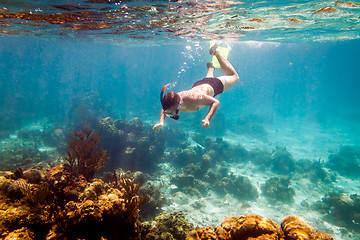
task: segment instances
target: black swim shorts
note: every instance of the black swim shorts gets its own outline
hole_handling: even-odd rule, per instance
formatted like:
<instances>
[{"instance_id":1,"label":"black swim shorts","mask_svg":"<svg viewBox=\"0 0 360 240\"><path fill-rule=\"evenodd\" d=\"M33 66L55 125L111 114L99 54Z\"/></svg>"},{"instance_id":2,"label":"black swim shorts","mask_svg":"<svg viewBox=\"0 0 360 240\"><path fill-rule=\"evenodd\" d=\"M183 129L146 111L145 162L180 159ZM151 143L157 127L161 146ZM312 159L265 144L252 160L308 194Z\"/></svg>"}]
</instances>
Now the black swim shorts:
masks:
<instances>
[{"instance_id":1,"label":"black swim shorts","mask_svg":"<svg viewBox=\"0 0 360 240\"><path fill-rule=\"evenodd\" d=\"M194 83L195 84L191 87L193 88L200 85L204 84L208 84L213 88L214 92L214 98L217 95L222 93L224 89L223 83L222 83L220 79L216 78L205 78L201 80Z\"/></svg>"}]
</instances>

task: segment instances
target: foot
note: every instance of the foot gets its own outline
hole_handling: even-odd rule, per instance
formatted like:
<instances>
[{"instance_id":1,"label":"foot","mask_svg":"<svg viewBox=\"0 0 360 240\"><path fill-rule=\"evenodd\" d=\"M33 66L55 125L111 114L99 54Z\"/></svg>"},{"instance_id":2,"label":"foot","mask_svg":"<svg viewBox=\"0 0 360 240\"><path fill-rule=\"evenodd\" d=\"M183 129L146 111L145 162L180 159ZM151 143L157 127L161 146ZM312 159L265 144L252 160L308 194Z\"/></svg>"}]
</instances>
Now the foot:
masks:
<instances>
[{"instance_id":1,"label":"foot","mask_svg":"<svg viewBox=\"0 0 360 240\"><path fill-rule=\"evenodd\" d=\"M211 54L209 55L215 55L217 48L218 47L217 44L214 44L210 49L209 53Z\"/></svg>"},{"instance_id":2,"label":"foot","mask_svg":"<svg viewBox=\"0 0 360 240\"><path fill-rule=\"evenodd\" d=\"M208 69L213 68L214 69L213 63L212 62L208 62L207 65L207 67Z\"/></svg>"}]
</instances>

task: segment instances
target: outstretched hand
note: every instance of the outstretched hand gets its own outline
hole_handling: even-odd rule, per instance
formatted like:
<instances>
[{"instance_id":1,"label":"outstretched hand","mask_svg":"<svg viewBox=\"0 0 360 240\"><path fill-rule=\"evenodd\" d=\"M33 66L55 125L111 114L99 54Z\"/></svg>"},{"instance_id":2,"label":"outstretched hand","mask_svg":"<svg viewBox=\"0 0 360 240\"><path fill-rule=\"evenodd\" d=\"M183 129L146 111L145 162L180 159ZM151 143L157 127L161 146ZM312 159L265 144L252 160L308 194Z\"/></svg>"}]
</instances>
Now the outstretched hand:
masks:
<instances>
[{"instance_id":1,"label":"outstretched hand","mask_svg":"<svg viewBox=\"0 0 360 240\"><path fill-rule=\"evenodd\" d=\"M158 123L154 125L153 130L155 131L160 130L163 126L163 124L162 123Z\"/></svg>"},{"instance_id":2,"label":"outstretched hand","mask_svg":"<svg viewBox=\"0 0 360 240\"><path fill-rule=\"evenodd\" d=\"M202 126L205 130L206 129L208 128L210 124L208 120L207 119L203 119L205 120L202 120Z\"/></svg>"}]
</instances>

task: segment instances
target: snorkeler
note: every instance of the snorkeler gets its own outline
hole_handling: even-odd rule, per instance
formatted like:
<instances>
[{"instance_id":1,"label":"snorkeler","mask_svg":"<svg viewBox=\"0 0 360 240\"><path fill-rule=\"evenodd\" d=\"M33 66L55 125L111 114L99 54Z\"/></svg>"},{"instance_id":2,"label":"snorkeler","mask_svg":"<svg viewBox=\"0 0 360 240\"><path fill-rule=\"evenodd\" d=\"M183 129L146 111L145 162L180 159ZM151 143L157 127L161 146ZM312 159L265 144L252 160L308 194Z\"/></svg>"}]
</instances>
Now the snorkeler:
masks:
<instances>
[{"instance_id":1,"label":"snorkeler","mask_svg":"<svg viewBox=\"0 0 360 240\"><path fill-rule=\"evenodd\" d=\"M195 82L191 89L186 91L182 91L178 93L174 92L167 92L163 98L163 94L166 90L166 86L163 87L160 97L162 108L160 116L160 123L154 124L153 130L158 130L162 128L164 124L165 118L167 116L177 120L179 119L179 112L193 112L199 110L205 106L209 106L209 110L207 115L203 121L202 119L202 127L206 129L210 126L210 121L219 107L220 102L214 97L231 89L239 80L238 74L231 64L223 55L219 50L216 44L210 48L210 54L216 56L222 70L227 75L214 78L214 69L213 63L207 63L208 71L206 77L202 80Z\"/></svg>"}]
</instances>

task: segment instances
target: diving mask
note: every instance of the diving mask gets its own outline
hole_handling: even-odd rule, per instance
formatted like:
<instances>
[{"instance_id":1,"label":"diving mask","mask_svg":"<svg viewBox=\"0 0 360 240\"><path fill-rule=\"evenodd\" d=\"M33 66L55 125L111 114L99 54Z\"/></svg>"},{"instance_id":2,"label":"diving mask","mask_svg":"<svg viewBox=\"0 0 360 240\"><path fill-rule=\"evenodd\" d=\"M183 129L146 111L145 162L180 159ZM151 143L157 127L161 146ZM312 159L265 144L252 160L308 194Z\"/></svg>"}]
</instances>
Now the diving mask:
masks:
<instances>
[{"instance_id":1,"label":"diving mask","mask_svg":"<svg viewBox=\"0 0 360 240\"><path fill-rule=\"evenodd\" d=\"M165 115L175 120L177 120L181 117L177 114L179 113L179 109L181 108L181 104L179 104L179 105L173 112L169 113L165 112L165 110L163 110ZM162 89L161 93L160 94L160 101L162 104L164 93L166 91L167 85L165 85Z\"/></svg>"},{"instance_id":2,"label":"diving mask","mask_svg":"<svg viewBox=\"0 0 360 240\"><path fill-rule=\"evenodd\" d=\"M179 105L173 112L169 113L167 113L164 109L164 114L169 117L175 120L178 120L180 117L178 114L180 110L181 106L181 104L179 104Z\"/></svg>"}]
</instances>

